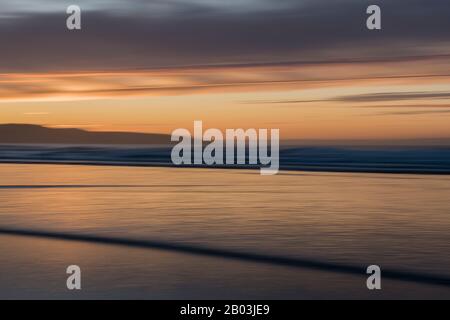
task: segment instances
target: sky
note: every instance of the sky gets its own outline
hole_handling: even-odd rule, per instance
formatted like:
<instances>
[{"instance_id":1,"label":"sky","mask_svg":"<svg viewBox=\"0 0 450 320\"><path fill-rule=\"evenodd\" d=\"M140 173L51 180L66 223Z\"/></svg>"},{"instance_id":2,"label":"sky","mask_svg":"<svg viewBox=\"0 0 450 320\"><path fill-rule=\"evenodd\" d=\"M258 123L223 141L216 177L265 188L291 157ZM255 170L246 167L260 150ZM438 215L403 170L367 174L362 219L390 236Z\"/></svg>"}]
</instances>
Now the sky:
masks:
<instances>
[{"instance_id":1,"label":"sky","mask_svg":"<svg viewBox=\"0 0 450 320\"><path fill-rule=\"evenodd\" d=\"M128 0L2 0L0 14L0 123L30 123L56 127L75 127L100 131L130 131L168 133L178 128L192 129L193 120L203 120L205 127L225 128L279 128L282 139L387 139L450 138L450 2L446 0L375 1L382 9L382 30L371 31L366 28L366 8L374 2L362 0L227 0ZM66 8L73 3L79 5L82 11L82 31L69 31L66 27Z\"/></svg>"}]
</instances>

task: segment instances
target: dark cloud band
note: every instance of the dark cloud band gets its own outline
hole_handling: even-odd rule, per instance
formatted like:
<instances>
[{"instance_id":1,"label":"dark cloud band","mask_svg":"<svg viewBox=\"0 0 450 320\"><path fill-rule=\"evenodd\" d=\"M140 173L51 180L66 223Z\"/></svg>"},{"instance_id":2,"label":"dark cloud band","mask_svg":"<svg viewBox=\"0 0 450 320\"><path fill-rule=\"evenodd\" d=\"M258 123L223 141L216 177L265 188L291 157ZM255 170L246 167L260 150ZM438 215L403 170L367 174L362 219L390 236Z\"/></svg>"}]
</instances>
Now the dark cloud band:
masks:
<instances>
[{"instance_id":1,"label":"dark cloud band","mask_svg":"<svg viewBox=\"0 0 450 320\"><path fill-rule=\"evenodd\" d=\"M89 10L83 13L83 29L77 33L65 29L65 14L39 12L26 14L16 18L0 19L0 42L6 46L0 51L0 72L63 70L98 70L124 68L151 68L165 66L275 62L296 60L309 61L323 61L345 59L389 58L416 55L434 55L450 52L450 4L447 0L409 1L407 6L399 2L379 1L383 9L383 29L379 32L370 32L365 27L365 10L369 1L288 1L272 8L267 2L249 1L241 11L214 5L214 1L209 1L169 2L181 10L171 10L170 14L146 15L146 11L127 10L103 11ZM239 8L239 1L235 1L235 9ZM134 1L137 8L140 1Z\"/></svg>"}]
</instances>

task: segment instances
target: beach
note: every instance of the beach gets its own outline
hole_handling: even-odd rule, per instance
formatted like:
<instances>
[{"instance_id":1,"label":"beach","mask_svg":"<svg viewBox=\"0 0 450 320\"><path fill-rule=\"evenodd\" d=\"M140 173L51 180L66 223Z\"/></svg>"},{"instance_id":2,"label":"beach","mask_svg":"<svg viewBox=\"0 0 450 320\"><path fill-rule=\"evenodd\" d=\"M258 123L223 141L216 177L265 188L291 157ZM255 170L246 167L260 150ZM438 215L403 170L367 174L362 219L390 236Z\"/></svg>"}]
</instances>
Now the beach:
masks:
<instances>
[{"instance_id":1,"label":"beach","mask_svg":"<svg viewBox=\"0 0 450 320\"><path fill-rule=\"evenodd\" d=\"M450 177L445 175L342 173L283 171L271 178L260 176L256 170L245 170L186 168L2 164L0 168L0 227L145 241L243 253L325 262L329 264L365 266L376 264L385 269L434 275L447 279L450 275L450 222L448 196L450 189ZM328 271L215 256L201 255L158 248L138 248L105 244L1 234L0 298L105 298L176 299L243 298L254 299L341 298L450 298L449 286L388 279L383 281L383 289L375 293L366 289L366 275L346 274L332 268ZM65 268L72 264L80 265L83 271L83 290L73 294L65 288Z\"/></svg>"}]
</instances>

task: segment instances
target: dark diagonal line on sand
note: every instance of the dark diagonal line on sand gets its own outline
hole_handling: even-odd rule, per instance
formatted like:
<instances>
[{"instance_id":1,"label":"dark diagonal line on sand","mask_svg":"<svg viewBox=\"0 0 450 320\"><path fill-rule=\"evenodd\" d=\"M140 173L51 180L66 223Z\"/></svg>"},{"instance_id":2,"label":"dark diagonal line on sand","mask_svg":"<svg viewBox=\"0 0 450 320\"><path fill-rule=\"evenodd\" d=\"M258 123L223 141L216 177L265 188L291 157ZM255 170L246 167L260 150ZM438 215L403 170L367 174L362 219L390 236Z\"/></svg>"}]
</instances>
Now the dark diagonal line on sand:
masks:
<instances>
[{"instance_id":1,"label":"dark diagonal line on sand","mask_svg":"<svg viewBox=\"0 0 450 320\"><path fill-rule=\"evenodd\" d=\"M68 241L77 241L100 244L149 249L155 249L197 255L236 260L297 268L304 268L367 277L366 271L366 267L362 266L321 261L309 259L284 257L280 256L240 252L229 250L166 242L155 240L143 240L101 236L56 232L51 231L35 230L16 229L0 227L0 234L6 235L34 237L63 240ZM412 282L431 285L436 285L450 287L450 277L443 275L436 275L411 271L390 269L382 268L382 274L383 278L388 279Z\"/></svg>"}]
</instances>

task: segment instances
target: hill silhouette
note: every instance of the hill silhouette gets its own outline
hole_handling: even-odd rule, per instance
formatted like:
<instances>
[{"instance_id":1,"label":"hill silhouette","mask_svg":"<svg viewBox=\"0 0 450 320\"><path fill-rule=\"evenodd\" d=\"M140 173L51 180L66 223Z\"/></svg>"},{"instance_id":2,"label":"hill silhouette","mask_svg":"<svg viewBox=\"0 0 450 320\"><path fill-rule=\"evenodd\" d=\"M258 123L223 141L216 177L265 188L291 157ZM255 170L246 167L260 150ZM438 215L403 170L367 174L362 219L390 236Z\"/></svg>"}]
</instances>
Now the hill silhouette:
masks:
<instances>
[{"instance_id":1,"label":"hill silhouette","mask_svg":"<svg viewBox=\"0 0 450 320\"><path fill-rule=\"evenodd\" d=\"M166 145L171 143L170 139L170 135L160 134L137 133L127 132L95 132L74 128L50 128L38 125L26 124L0 124L0 143L46 144L104 144L108 145L121 144L137 144Z\"/></svg>"}]
</instances>

